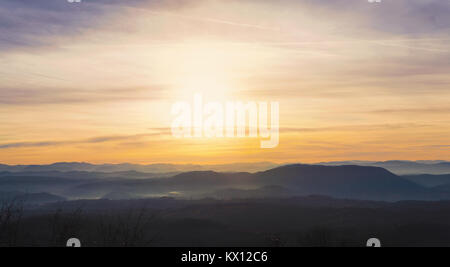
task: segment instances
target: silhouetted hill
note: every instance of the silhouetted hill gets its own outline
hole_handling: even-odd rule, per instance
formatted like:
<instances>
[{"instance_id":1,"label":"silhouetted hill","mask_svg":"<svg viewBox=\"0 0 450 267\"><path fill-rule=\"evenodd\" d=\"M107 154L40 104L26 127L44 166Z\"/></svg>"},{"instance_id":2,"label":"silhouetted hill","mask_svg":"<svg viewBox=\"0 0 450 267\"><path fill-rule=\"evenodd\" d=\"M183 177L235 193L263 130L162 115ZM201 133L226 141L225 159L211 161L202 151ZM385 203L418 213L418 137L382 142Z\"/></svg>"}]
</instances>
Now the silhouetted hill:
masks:
<instances>
[{"instance_id":1,"label":"silhouetted hill","mask_svg":"<svg viewBox=\"0 0 450 267\"><path fill-rule=\"evenodd\" d=\"M128 196L141 197L153 197L167 195L171 195L180 193L180 197L190 197L222 188L226 187L235 186L239 187L252 185L251 179L252 175L248 173L220 173L209 171L198 171L179 174L172 177L147 179L127 179L105 180L97 180L91 183L85 183L69 189L65 192L72 197L83 197L92 198L101 197L112 192L120 192L128 194Z\"/></svg>"},{"instance_id":2,"label":"silhouetted hill","mask_svg":"<svg viewBox=\"0 0 450 267\"><path fill-rule=\"evenodd\" d=\"M255 172L269 169L280 165L268 162L244 163L237 163L213 165L178 164L151 164L145 165L124 163L120 164L103 164L97 165L88 163L70 162L68 163L63 162L46 165L19 165L13 166L0 164L0 172L4 171L11 172L50 172L54 171L67 172L77 171L82 172L117 173L133 171L143 173L176 173L196 171L237 172Z\"/></svg>"},{"instance_id":3,"label":"silhouetted hill","mask_svg":"<svg viewBox=\"0 0 450 267\"><path fill-rule=\"evenodd\" d=\"M248 172L253 173L268 170L283 165L269 162L245 163L218 164L214 165L178 164L151 164L145 165L124 163L120 164L101 164L99 165L87 163L71 162L62 162L46 165L19 165L13 166L0 164L0 172L52 172L56 171L63 172L85 172L108 173L124 173L129 172L146 173L158 174L163 173L180 173L196 171L236 172ZM331 166L352 165L382 167L398 175L431 174L450 174L450 162L437 160L433 161L399 161L387 161L383 162L367 161L350 161L328 162L317 163L317 165Z\"/></svg>"},{"instance_id":4,"label":"silhouetted hill","mask_svg":"<svg viewBox=\"0 0 450 267\"><path fill-rule=\"evenodd\" d=\"M39 205L56 202L65 201L66 199L62 197L47 193L26 193L15 191L11 192L0 192L0 201L7 203L9 202L13 202L22 204L27 205Z\"/></svg>"},{"instance_id":5,"label":"silhouetted hill","mask_svg":"<svg viewBox=\"0 0 450 267\"><path fill-rule=\"evenodd\" d=\"M29 194L24 194L17 197L16 200L24 203L31 204L39 205L43 204L50 203L65 201L66 199L62 197L55 195L47 193L33 193Z\"/></svg>"},{"instance_id":6,"label":"silhouetted hill","mask_svg":"<svg viewBox=\"0 0 450 267\"><path fill-rule=\"evenodd\" d=\"M63 178L76 179L90 179L111 178L134 179L145 179L159 177L159 178L166 177L170 177L175 175L179 173L145 173L133 171L115 172L99 172L77 171L30 171L12 172L4 171L0 173L0 177L11 176L9 177L15 176L30 177L28 176L51 177Z\"/></svg>"},{"instance_id":7,"label":"silhouetted hill","mask_svg":"<svg viewBox=\"0 0 450 267\"><path fill-rule=\"evenodd\" d=\"M209 171L198 171L182 173L169 177L165 175L149 174L132 171L113 173L77 171L66 172L56 171L35 172L31 171L15 173L7 172L0 173L0 187L6 191L25 191L31 193L45 192L75 199L87 198L87 199L107 197L118 199L122 197L131 198L142 198L168 196L172 196L188 198L197 198L205 196L221 197L225 196L246 197L259 197L321 195L342 198L395 201L396 200L429 200L450 199L449 194L441 190L426 187L394 174L382 168L363 166L338 166L306 165L298 164L284 166L261 172L253 173L242 172L224 173ZM284 188L284 192L269 189Z\"/></svg>"},{"instance_id":8,"label":"silhouetted hill","mask_svg":"<svg viewBox=\"0 0 450 267\"><path fill-rule=\"evenodd\" d=\"M57 177L35 176L2 176L0 179L0 188L4 191L23 191L31 193L47 192L50 193L58 193L67 188L81 184L87 181L82 179L70 179Z\"/></svg>"},{"instance_id":9,"label":"silhouetted hill","mask_svg":"<svg viewBox=\"0 0 450 267\"><path fill-rule=\"evenodd\" d=\"M359 161L341 161L339 162L327 162L321 163L318 165L333 166L347 165L370 166L379 167L384 168L398 175L405 175L428 174L433 174L437 175L442 174L450 174L450 162L442 161L389 161L381 162Z\"/></svg>"},{"instance_id":10,"label":"silhouetted hill","mask_svg":"<svg viewBox=\"0 0 450 267\"><path fill-rule=\"evenodd\" d=\"M445 184L434 187L434 189L440 191L450 193L450 183L446 184Z\"/></svg>"},{"instance_id":11,"label":"silhouetted hill","mask_svg":"<svg viewBox=\"0 0 450 267\"><path fill-rule=\"evenodd\" d=\"M167 185L176 186L181 185L187 188L199 189L200 188L214 186L212 187L221 186L226 186L237 185L241 186L246 185L253 185L254 175L247 173L219 173L211 171L201 171L197 172L193 172L183 173L175 176L171 178L160 181Z\"/></svg>"},{"instance_id":12,"label":"silhouetted hill","mask_svg":"<svg viewBox=\"0 0 450 267\"><path fill-rule=\"evenodd\" d=\"M269 197L274 194L269 192L265 195L261 188L273 186L284 188L289 191L289 195L323 195L342 198L346 198L374 200L387 200L391 201L409 199L431 199L449 199L448 195L422 186L394 174L384 169L376 167L351 166L293 165L289 165L254 174L248 173L220 173L209 171L183 173L169 178L147 179L107 180L81 184L67 191L73 197L101 197L112 192L121 192L136 197L160 196L173 194L184 197L215 196L219 197L225 193L244 196L256 195Z\"/></svg>"},{"instance_id":13,"label":"silhouetted hill","mask_svg":"<svg viewBox=\"0 0 450 267\"><path fill-rule=\"evenodd\" d=\"M283 187L279 186L266 186L256 189L251 189L247 190L241 189L234 189L232 188L219 190L209 194L204 195L207 197L211 197L221 199L252 199L275 198L283 198L292 197L296 195L295 193Z\"/></svg>"},{"instance_id":14,"label":"silhouetted hill","mask_svg":"<svg viewBox=\"0 0 450 267\"><path fill-rule=\"evenodd\" d=\"M445 174L447 175L420 175L402 176L406 179L421 185L428 187L434 187L446 184L450 184L450 174Z\"/></svg>"},{"instance_id":15,"label":"silhouetted hill","mask_svg":"<svg viewBox=\"0 0 450 267\"><path fill-rule=\"evenodd\" d=\"M315 194L349 198L366 199L380 199L393 200L415 198L421 199L431 197L430 191L420 186L405 179L395 175L384 169L376 167L350 166L330 166L308 165L290 165L255 174L264 184L274 184L286 187L301 194Z\"/></svg>"}]
</instances>

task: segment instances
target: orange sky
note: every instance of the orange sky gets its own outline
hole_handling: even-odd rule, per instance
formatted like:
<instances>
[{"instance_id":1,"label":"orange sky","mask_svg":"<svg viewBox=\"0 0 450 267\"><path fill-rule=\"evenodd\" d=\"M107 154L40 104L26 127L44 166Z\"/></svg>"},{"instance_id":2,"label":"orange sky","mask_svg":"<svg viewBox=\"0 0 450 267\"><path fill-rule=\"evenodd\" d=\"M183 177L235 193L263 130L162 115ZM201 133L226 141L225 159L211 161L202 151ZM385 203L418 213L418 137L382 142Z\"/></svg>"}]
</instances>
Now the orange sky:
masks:
<instances>
[{"instance_id":1,"label":"orange sky","mask_svg":"<svg viewBox=\"0 0 450 267\"><path fill-rule=\"evenodd\" d=\"M10 40L0 40L0 162L8 164L38 164L62 161L154 163L217 163L265 161L282 162L311 162L345 160L429 160L433 159L450 160L450 79L449 24L436 13L434 22L427 26L426 18L412 16L415 6L402 6L389 1L378 6L362 1L353 8L314 4L310 1L201 1L195 4L175 1L173 5L158 5L146 0L134 5L105 5L87 2L82 8L46 10L35 8L10 10L11 16L29 20L44 18L40 25L44 33L29 31L24 28L12 29ZM174 139L171 134L171 105L178 100L191 102L196 92L202 93L208 101L280 101L280 145L273 149L260 149L259 139ZM82 27L70 24L61 26L50 25L45 18L64 16L63 11L76 18L89 20ZM389 10L412 9L390 16ZM21 45L12 38L27 40L29 44ZM382 16L396 23L387 25ZM0 15L7 8L0 5ZM96 9L100 14L89 14Z\"/></svg>"}]
</instances>

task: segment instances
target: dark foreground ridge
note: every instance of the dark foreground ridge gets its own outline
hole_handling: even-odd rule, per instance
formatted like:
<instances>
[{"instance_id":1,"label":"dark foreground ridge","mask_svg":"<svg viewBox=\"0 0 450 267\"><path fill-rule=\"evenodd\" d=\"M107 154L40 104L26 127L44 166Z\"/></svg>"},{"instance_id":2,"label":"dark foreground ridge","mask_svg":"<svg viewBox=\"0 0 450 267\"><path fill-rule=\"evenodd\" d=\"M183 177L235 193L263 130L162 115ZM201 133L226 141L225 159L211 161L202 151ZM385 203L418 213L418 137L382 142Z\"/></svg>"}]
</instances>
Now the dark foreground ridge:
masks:
<instances>
[{"instance_id":1,"label":"dark foreground ridge","mask_svg":"<svg viewBox=\"0 0 450 267\"><path fill-rule=\"evenodd\" d=\"M450 246L450 201L432 202L411 201L395 203L333 199L328 197L312 196L280 199L226 200L179 200L168 198L137 200L86 200L63 202L45 205L33 210L22 209L18 206L3 207L0 214L5 215L0 222L0 245L5 246L64 246L69 238L76 237L82 240L83 246L138 246L161 247L284 247L329 246L333 247L350 246L363 247L369 238L376 237L383 240L383 246Z\"/></svg>"}]
</instances>

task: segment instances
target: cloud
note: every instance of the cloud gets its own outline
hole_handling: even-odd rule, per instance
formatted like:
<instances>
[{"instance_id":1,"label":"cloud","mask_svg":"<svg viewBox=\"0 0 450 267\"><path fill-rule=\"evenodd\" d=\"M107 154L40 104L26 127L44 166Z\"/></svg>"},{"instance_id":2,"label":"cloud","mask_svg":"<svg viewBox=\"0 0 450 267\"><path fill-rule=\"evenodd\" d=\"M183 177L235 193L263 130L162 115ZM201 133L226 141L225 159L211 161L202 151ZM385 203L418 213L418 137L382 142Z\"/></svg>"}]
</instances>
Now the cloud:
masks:
<instances>
[{"instance_id":1,"label":"cloud","mask_svg":"<svg viewBox=\"0 0 450 267\"><path fill-rule=\"evenodd\" d=\"M446 107L442 108L416 108L396 109L389 109L375 110L369 113L384 114L409 114L407 115L416 114L450 114L450 108Z\"/></svg>"},{"instance_id":2,"label":"cloud","mask_svg":"<svg viewBox=\"0 0 450 267\"><path fill-rule=\"evenodd\" d=\"M375 124L369 125L371 124L365 125L347 125L327 127L306 128L284 127L280 129L281 133L289 134L290 133L305 133L326 132L334 132L338 131L345 132L349 131L352 132L368 131L387 130L393 130L413 128L426 127L431 127L432 125L421 124L407 123L400 123L398 124Z\"/></svg>"},{"instance_id":3,"label":"cloud","mask_svg":"<svg viewBox=\"0 0 450 267\"><path fill-rule=\"evenodd\" d=\"M155 85L153 86L139 86L127 88L117 88L97 90L86 90L70 88L35 88L31 89L17 88L8 88L0 87L0 105L14 105L18 106L23 105L63 104L84 103L103 103L129 101L151 101L165 98L166 86L162 85Z\"/></svg>"},{"instance_id":4,"label":"cloud","mask_svg":"<svg viewBox=\"0 0 450 267\"><path fill-rule=\"evenodd\" d=\"M279 6L288 5L294 10L308 9L308 14L312 14L321 20L323 19L335 24L335 32L343 32L343 27L351 28L356 31L368 27L376 31L397 34L419 34L435 32L447 32L450 25L450 1L444 0L384 0L380 3L372 4L365 0L281 0L277 1L267 0L246 0L249 2L271 4ZM327 18L323 16L331 13L337 16ZM338 16L342 20L335 21Z\"/></svg>"},{"instance_id":5,"label":"cloud","mask_svg":"<svg viewBox=\"0 0 450 267\"><path fill-rule=\"evenodd\" d=\"M212 24L219 24L237 27L245 27L263 30L270 30L279 29L278 24L273 27L249 22L238 22L228 19L221 18L220 14L213 13L206 17L199 17L178 14L179 9L194 6L199 6L210 3L209 1L169 0L165 1L147 0L84 0L79 4L69 3L64 0L48 0L44 1L28 0L2 0L0 4L0 49L24 46L35 46L52 45L53 43L45 40L47 36L70 35L80 33L87 29L91 29L103 23L104 16L109 14L120 13L128 8L144 11L148 11L150 15L163 15L169 18L201 21ZM251 5L268 10L274 5L273 11L286 9L292 12L296 11L300 17L310 16L317 19L312 23L327 25L335 34L350 32L355 33L363 33L370 29L375 31L406 35L440 33L447 33L450 26L450 1L434 0L384 0L379 4L371 4L364 0L283 0L279 1L257 0L240 0L238 1L226 1L230 5L223 5L223 8L236 8L234 4ZM414 47L414 49L432 50L439 51L425 47ZM381 45L390 46L397 44L385 43ZM283 18L278 18L281 23Z\"/></svg>"},{"instance_id":6,"label":"cloud","mask_svg":"<svg viewBox=\"0 0 450 267\"><path fill-rule=\"evenodd\" d=\"M75 34L80 34L85 30L94 28L103 22L103 16L116 12L122 7L128 6L131 7L157 3L160 1L140 0L129 0L125 1L117 0L84 0L80 3L70 3L65 0L47 0L43 1L29 0L2 0L0 3L0 50L19 48L24 48L50 46L55 46L55 38L50 37L67 36L72 36Z\"/></svg>"},{"instance_id":7,"label":"cloud","mask_svg":"<svg viewBox=\"0 0 450 267\"><path fill-rule=\"evenodd\" d=\"M79 140L50 141L28 142L20 142L8 143L0 144L0 149L25 148L41 147L58 146L70 145L85 144L95 144L111 142L120 141L137 141L143 139L147 137L151 137L160 136L160 133L145 133L147 134L125 135L105 136L95 137L87 139Z\"/></svg>"},{"instance_id":8,"label":"cloud","mask_svg":"<svg viewBox=\"0 0 450 267\"><path fill-rule=\"evenodd\" d=\"M52 45L45 40L45 37L57 35L71 34L82 31L83 28L93 24L98 16L101 14L101 10L95 8L89 9L84 6L76 6L65 1L50 0L46 1L7 0L0 3L0 49L8 49L20 47L30 47Z\"/></svg>"},{"instance_id":9,"label":"cloud","mask_svg":"<svg viewBox=\"0 0 450 267\"><path fill-rule=\"evenodd\" d=\"M450 148L450 145L431 145L427 146L421 146L417 148L426 149L430 149L428 148L435 149L446 149Z\"/></svg>"}]
</instances>

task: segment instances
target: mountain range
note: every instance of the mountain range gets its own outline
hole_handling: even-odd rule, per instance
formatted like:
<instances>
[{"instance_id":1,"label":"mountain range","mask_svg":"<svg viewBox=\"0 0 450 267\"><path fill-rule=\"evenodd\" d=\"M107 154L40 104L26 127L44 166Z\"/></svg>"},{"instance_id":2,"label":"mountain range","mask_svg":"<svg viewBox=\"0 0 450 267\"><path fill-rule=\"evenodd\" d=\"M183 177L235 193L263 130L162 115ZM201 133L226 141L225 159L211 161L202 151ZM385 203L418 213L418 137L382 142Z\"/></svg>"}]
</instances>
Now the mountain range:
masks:
<instances>
[{"instance_id":1,"label":"mountain range","mask_svg":"<svg viewBox=\"0 0 450 267\"><path fill-rule=\"evenodd\" d=\"M131 174L131 172L144 173L153 173L155 174L168 173L172 174L177 173L197 171L234 172L248 172L252 173L269 170L287 164L280 164L268 162L246 163L239 163L212 165L174 164L149 164L145 165L124 163L120 164L95 164L75 162L62 162L46 165L8 165L0 164L0 172L87 172L110 173L119 173L121 172ZM450 174L450 162L439 160L433 161L382 161L378 162L374 161L349 161L327 162L316 163L316 165L333 166L350 165L380 167L386 169L393 173L400 175L433 174L433 175L446 174Z\"/></svg>"},{"instance_id":2,"label":"mountain range","mask_svg":"<svg viewBox=\"0 0 450 267\"><path fill-rule=\"evenodd\" d=\"M140 173L135 171L112 173L106 173L79 171L64 172L47 170L40 172L35 170L24 172L0 172L0 188L5 192L19 191L29 193L46 193L70 199L127 199L161 197L192 198L205 198L209 197L222 199L237 198L266 198L317 195L349 199L394 201L403 200L439 200L450 199L450 193L446 186L448 177L431 175L425 176L399 176L381 167L361 166L351 165L335 166L292 164L254 173L248 172L226 172L204 171L183 172L176 174L166 174L159 176L153 173Z\"/></svg>"},{"instance_id":3,"label":"mountain range","mask_svg":"<svg viewBox=\"0 0 450 267\"><path fill-rule=\"evenodd\" d=\"M76 171L110 173L127 172L133 171L143 173L177 173L195 171L206 171L210 170L220 172L227 172L240 171L255 172L272 168L280 165L268 162L246 163L221 164L217 165L205 165L183 164L151 164L145 165L124 163L120 164L95 164L79 162L60 162L47 165L10 165L0 164L0 172L53 172L51 171L67 172Z\"/></svg>"}]
</instances>

